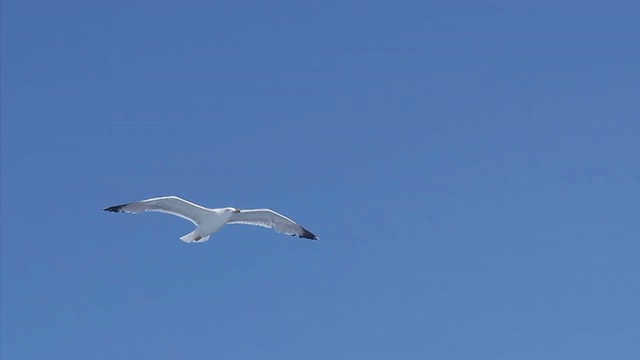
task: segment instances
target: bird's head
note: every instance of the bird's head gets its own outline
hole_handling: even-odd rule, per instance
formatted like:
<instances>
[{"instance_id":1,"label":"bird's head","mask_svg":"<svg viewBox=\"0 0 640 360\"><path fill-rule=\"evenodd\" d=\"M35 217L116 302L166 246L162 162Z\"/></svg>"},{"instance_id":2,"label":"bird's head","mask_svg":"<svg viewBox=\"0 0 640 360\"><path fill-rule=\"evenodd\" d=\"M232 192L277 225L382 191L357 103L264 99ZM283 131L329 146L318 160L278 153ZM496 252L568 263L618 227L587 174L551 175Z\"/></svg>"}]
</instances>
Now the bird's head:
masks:
<instances>
[{"instance_id":1,"label":"bird's head","mask_svg":"<svg viewBox=\"0 0 640 360\"><path fill-rule=\"evenodd\" d=\"M224 211L230 213L240 213L241 211L240 209L232 207L231 207L224 208Z\"/></svg>"}]
</instances>

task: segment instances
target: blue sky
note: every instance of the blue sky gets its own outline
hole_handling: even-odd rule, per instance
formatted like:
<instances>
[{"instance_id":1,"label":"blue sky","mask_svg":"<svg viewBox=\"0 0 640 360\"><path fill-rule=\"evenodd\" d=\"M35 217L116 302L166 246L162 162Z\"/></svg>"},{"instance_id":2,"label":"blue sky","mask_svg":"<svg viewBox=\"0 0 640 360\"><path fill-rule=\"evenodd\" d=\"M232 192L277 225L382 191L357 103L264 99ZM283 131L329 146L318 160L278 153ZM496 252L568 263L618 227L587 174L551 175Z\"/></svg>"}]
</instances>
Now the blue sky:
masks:
<instances>
[{"instance_id":1,"label":"blue sky","mask_svg":"<svg viewBox=\"0 0 640 360\"><path fill-rule=\"evenodd\" d=\"M637 359L640 355L640 253L638 207L640 200L640 28L637 2L444 2L408 1L398 3L253 1L126 3L6 1L2 2L1 211L1 354L3 359L182 359L190 357L221 359ZM317 242L288 237L263 228L227 226L204 244L186 245L177 239L193 229L189 222L162 214L126 215L101 212L102 207L171 193L210 207L270 207L295 219L322 238Z\"/></svg>"}]
</instances>

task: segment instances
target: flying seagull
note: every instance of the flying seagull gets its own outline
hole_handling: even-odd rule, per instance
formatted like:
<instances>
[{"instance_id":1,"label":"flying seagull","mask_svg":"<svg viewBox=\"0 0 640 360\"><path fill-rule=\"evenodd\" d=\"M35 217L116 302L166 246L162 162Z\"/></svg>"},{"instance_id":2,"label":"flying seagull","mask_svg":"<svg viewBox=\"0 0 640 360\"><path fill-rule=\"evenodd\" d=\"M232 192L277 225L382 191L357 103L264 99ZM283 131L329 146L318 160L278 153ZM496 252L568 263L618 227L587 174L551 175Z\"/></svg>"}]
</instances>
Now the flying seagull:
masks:
<instances>
[{"instance_id":1,"label":"flying seagull","mask_svg":"<svg viewBox=\"0 0 640 360\"><path fill-rule=\"evenodd\" d=\"M318 237L292 220L270 209L261 209L241 210L233 207L219 208L208 208L195 204L176 196L157 197L136 202L103 208L103 211L131 213L135 214L143 212L159 212L174 215L190 221L197 226L195 230L179 238L186 243L207 241L211 235L219 230L226 224L244 224L272 228L277 232L302 238L314 240L318 240Z\"/></svg>"}]
</instances>

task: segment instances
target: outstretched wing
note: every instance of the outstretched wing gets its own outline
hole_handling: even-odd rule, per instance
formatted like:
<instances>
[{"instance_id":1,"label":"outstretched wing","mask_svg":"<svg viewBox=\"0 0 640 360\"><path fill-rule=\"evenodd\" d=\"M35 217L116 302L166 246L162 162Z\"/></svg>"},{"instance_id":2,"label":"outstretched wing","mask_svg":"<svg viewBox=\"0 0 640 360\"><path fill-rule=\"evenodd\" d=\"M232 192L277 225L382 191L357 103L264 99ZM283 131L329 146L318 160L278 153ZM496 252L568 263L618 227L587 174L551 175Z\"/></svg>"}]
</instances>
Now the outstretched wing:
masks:
<instances>
[{"instance_id":1,"label":"outstretched wing","mask_svg":"<svg viewBox=\"0 0 640 360\"><path fill-rule=\"evenodd\" d=\"M252 210L243 210L238 213L233 213L227 224L244 224L271 228L280 233L318 241L318 237L292 220L270 209L254 209Z\"/></svg>"},{"instance_id":2,"label":"outstretched wing","mask_svg":"<svg viewBox=\"0 0 640 360\"><path fill-rule=\"evenodd\" d=\"M143 200L138 202L113 206L102 209L111 212L120 212L137 214L143 212L159 212L174 215L190 221L197 226L206 218L209 210L199 205L190 202L176 196L167 196Z\"/></svg>"}]
</instances>

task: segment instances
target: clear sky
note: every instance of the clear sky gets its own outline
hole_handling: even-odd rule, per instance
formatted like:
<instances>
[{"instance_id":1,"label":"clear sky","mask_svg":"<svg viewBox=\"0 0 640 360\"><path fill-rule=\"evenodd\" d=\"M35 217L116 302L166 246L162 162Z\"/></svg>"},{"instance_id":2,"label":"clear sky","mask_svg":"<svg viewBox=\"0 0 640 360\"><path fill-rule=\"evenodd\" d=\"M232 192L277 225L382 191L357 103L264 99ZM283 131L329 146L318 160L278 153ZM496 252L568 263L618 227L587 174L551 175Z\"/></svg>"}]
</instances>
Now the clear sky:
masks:
<instances>
[{"instance_id":1,"label":"clear sky","mask_svg":"<svg viewBox=\"0 0 640 360\"><path fill-rule=\"evenodd\" d=\"M640 6L636 1L468 2L418 1L382 2L346 1L71 2L2 1L1 212L1 358L9 359L640 359ZM188 245L177 239L193 229L188 221L162 214L125 215L99 211L103 207L172 193L209 207L270 207L291 217L322 238L316 242L285 236L264 228L228 225L204 244Z\"/></svg>"}]
</instances>

